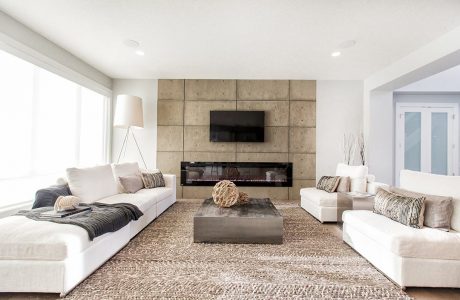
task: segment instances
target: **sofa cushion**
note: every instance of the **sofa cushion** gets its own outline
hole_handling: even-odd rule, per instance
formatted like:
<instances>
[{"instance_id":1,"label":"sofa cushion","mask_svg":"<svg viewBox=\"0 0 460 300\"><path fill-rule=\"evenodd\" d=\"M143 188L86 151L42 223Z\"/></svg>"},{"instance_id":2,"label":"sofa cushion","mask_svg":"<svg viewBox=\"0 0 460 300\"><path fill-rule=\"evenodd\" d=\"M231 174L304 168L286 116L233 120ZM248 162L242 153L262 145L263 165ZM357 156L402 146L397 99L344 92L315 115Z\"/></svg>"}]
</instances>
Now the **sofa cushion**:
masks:
<instances>
[{"instance_id":1,"label":"sofa cushion","mask_svg":"<svg viewBox=\"0 0 460 300\"><path fill-rule=\"evenodd\" d=\"M402 224L415 228L423 228L424 204L425 198L423 197L415 198L396 194L387 191L383 189L379 189L375 197L373 212L379 214L383 215Z\"/></svg>"},{"instance_id":2,"label":"sofa cushion","mask_svg":"<svg viewBox=\"0 0 460 300\"><path fill-rule=\"evenodd\" d=\"M337 193L329 193L322 190L319 190L315 188L304 188L300 190L300 194L302 198L307 200L318 206L327 207L337 207Z\"/></svg>"},{"instance_id":3,"label":"sofa cushion","mask_svg":"<svg viewBox=\"0 0 460 300\"><path fill-rule=\"evenodd\" d=\"M70 256L77 254L88 248L91 242L86 231L82 227L66 224L59 224L51 222L43 222L35 221L23 216L12 216L0 219L0 260L63 260ZM94 239L93 243L105 237L101 236Z\"/></svg>"},{"instance_id":4,"label":"sofa cushion","mask_svg":"<svg viewBox=\"0 0 460 300\"><path fill-rule=\"evenodd\" d=\"M443 259L460 260L460 233L454 231L450 232L446 232L426 227L419 229L412 228L391 220L381 215L375 214L370 211L360 210L344 211L343 218L345 224L360 232L369 238L395 254L403 257L414 258L439 259Z\"/></svg>"},{"instance_id":5,"label":"sofa cushion","mask_svg":"<svg viewBox=\"0 0 460 300\"><path fill-rule=\"evenodd\" d=\"M367 181L365 177L361 177L357 178L351 178L350 191L353 192L366 193L367 189Z\"/></svg>"},{"instance_id":6,"label":"sofa cushion","mask_svg":"<svg viewBox=\"0 0 460 300\"><path fill-rule=\"evenodd\" d=\"M135 193L131 194L118 194L102 199L97 202L100 202L110 204L123 202L130 203L135 205L144 213L153 206L165 198L173 194L172 188L167 188L163 188L147 189L142 189Z\"/></svg>"},{"instance_id":7,"label":"sofa cushion","mask_svg":"<svg viewBox=\"0 0 460 300\"><path fill-rule=\"evenodd\" d=\"M363 165L359 166L350 166L346 164L340 163L337 166L336 172L335 176L347 176L351 178L366 178L368 174L368 167Z\"/></svg>"},{"instance_id":8,"label":"sofa cushion","mask_svg":"<svg viewBox=\"0 0 460 300\"><path fill-rule=\"evenodd\" d=\"M452 214L453 212L452 197L447 197L430 195L426 194L418 193L394 187L390 187L390 191L394 193L406 196L413 197L425 197L424 225L429 227L441 229L449 231L450 227Z\"/></svg>"},{"instance_id":9,"label":"sofa cushion","mask_svg":"<svg viewBox=\"0 0 460 300\"><path fill-rule=\"evenodd\" d=\"M157 200L160 201L168 197L172 196L174 192L173 188L169 187L156 187L158 188L148 189L142 189L135 194L146 195L147 195L151 197L155 196Z\"/></svg>"},{"instance_id":10,"label":"sofa cushion","mask_svg":"<svg viewBox=\"0 0 460 300\"><path fill-rule=\"evenodd\" d=\"M79 197L83 203L91 203L99 200L103 198L117 194L118 192L117 184L113 175L112 169L110 165L103 165L90 168L70 168L66 170L69 185L72 195Z\"/></svg>"},{"instance_id":11,"label":"sofa cushion","mask_svg":"<svg viewBox=\"0 0 460 300\"><path fill-rule=\"evenodd\" d=\"M451 228L459 232L460 230L460 176L448 176L431 174L405 170L400 171L400 187L404 189L421 193L442 196L449 196L453 198L453 205L454 207L451 222Z\"/></svg>"}]
</instances>

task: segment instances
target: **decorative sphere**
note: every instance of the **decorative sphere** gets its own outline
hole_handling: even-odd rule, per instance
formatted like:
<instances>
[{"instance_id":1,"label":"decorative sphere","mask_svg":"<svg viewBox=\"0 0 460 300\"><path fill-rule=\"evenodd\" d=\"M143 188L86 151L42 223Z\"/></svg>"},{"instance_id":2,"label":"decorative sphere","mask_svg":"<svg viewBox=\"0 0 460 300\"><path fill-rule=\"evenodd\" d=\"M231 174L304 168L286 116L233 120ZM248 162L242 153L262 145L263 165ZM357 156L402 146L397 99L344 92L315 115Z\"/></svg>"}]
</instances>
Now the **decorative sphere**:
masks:
<instances>
[{"instance_id":1,"label":"decorative sphere","mask_svg":"<svg viewBox=\"0 0 460 300\"><path fill-rule=\"evenodd\" d=\"M212 192L212 196L215 204L221 207L230 207L237 203L239 197L239 193L237 188L235 184L228 180L224 180L217 183L214 187Z\"/></svg>"}]
</instances>

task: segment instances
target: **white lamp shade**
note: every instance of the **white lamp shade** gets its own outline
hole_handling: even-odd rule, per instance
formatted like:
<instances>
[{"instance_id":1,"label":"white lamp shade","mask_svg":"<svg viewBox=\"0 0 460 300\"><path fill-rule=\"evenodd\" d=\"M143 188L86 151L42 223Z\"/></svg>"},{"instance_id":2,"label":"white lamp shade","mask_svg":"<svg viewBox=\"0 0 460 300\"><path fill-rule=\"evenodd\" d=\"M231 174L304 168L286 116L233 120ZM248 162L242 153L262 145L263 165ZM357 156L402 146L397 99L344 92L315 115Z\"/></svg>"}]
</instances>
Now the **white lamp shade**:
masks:
<instances>
[{"instance_id":1,"label":"white lamp shade","mask_svg":"<svg viewBox=\"0 0 460 300\"><path fill-rule=\"evenodd\" d=\"M136 127L143 128L144 125L143 120L143 115L142 100L140 97L127 95L118 95L117 98L115 111L114 122L114 126L117 127L128 128L132 126Z\"/></svg>"}]
</instances>

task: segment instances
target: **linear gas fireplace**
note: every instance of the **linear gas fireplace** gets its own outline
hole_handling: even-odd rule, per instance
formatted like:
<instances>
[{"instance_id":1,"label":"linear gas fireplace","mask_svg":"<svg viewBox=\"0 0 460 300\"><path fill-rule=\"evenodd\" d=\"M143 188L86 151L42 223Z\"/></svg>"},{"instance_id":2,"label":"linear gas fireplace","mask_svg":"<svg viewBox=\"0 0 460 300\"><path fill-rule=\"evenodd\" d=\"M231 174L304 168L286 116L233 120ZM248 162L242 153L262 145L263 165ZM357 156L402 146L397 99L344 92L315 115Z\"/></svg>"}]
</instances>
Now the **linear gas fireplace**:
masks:
<instances>
[{"instance_id":1,"label":"linear gas fireplace","mask_svg":"<svg viewBox=\"0 0 460 300\"><path fill-rule=\"evenodd\" d=\"M292 187L292 163L256 162L181 162L181 186L210 186L214 185L221 180L232 180L237 186L284 187Z\"/></svg>"}]
</instances>

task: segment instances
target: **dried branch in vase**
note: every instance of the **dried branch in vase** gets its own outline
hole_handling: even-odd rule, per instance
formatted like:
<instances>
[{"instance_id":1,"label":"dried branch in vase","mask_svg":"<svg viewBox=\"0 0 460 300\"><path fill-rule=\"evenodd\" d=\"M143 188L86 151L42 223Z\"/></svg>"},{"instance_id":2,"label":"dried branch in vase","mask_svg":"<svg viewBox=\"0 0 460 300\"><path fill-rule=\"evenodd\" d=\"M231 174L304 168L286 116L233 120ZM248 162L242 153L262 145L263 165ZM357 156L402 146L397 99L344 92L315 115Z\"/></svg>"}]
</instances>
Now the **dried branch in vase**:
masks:
<instances>
[{"instance_id":1,"label":"dried branch in vase","mask_svg":"<svg viewBox=\"0 0 460 300\"><path fill-rule=\"evenodd\" d=\"M355 140L356 142L355 136L352 134L344 134L342 145L342 148L344 156L344 163L348 164L349 165L351 164L354 157L355 157L356 145Z\"/></svg>"},{"instance_id":2,"label":"dried branch in vase","mask_svg":"<svg viewBox=\"0 0 460 300\"><path fill-rule=\"evenodd\" d=\"M360 161L362 165L365 165L366 163L366 156L365 158L366 152L366 146L364 136L362 132L358 137L357 140L357 146L358 148Z\"/></svg>"}]
</instances>

